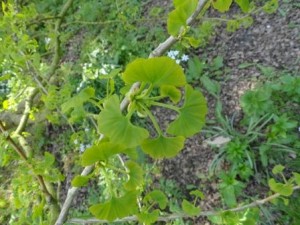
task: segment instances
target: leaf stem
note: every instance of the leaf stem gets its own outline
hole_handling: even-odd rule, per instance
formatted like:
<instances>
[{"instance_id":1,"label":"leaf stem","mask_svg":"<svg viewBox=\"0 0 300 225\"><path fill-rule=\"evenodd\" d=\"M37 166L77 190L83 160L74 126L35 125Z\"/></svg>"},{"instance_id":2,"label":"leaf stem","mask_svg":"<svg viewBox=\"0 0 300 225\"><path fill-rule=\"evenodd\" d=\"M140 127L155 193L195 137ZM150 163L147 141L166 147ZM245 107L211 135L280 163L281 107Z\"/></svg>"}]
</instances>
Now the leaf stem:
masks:
<instances>
[{"instance_id":1,"label":"leaf stem","mask_svg":"<svg viewBox=\"0 0 300 225\"><path fill-rule=\"evenodd\" d=\"M152 105L153 105L157 106L162 107L173 110L179 113L180 113L180 109L178 107L171 105L159 102L152 101L151 104Z\"/></svg>"},{"instance_id":2,"label":"leaf stem","mask_svg":"<svg viewBox=\"0 0 300 225\"><path fill-rule=\"evenodd\" d=\"M156 131L157 131L158 135L162 135L162 132L155 118L151 112L147 107L140 103L139 104L139 105L146 113L149 117L154 126Z\"/></svg>"}]
</instances>

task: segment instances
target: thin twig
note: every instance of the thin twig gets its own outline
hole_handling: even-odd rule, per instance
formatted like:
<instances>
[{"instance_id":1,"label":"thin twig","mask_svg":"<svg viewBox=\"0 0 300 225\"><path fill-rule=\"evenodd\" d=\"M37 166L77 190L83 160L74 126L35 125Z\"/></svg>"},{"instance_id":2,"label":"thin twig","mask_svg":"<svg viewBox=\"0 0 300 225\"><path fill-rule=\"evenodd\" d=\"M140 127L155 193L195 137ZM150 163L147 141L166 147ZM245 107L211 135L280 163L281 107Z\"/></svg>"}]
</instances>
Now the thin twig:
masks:
<instances>
[{"instance_id":1,"label":"thin twig","mask_svg":"<svg viewBox=\"0 0 300 225\"><path fill-rule=\"evenodd\" d=\"M252 203L242 206L230 209L217 211L203 211L196 217L201 217L219 215L225 212L240 212L245 210L251 208L265 204L281 196L281 195L277 193L263 199L257 200L252 202ZM68 224L83 224L85 225L97 223L109 223L109 221L105 220L100 220L95 218L85 219L84 219L75 218L68 221ZM157 222L160 221L167 222L176 219L190 218L194 218L197 216L190 216L184 213L178 213L176 214L171 214L159 217L158 216ZM124 218L113 221L114 223L121 222L135 222L139 219L135 216L130 216ZM294 186L293 189L294 191L300 189L300 186Z\"/></svg>"}]
</instances>

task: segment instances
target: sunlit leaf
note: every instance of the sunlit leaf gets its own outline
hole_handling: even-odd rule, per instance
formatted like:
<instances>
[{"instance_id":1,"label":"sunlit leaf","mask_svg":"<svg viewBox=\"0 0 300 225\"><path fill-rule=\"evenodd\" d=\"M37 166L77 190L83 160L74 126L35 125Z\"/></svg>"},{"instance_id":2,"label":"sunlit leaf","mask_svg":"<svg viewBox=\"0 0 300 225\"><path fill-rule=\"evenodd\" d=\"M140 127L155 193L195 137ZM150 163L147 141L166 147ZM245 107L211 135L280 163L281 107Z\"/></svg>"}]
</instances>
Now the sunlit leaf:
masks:
<instances>
[{"instance_id":1,"label":"sunlit leaf","mask_svg":"<svg viewBox=\"0 0 300 225\"><path fill-rule=\"evenodd\" d=\"M120 145L109 142L101 142L100 144L94 145L89 148L86 149L82 155L81 160L81 165L84 166L88 166L93 164L99 161L103 161L108 160L109 157L115 154L117 154L123 151L124 149L125 148Z\"/></svg>"},{"instance_id":2,"label":"sunlit leaf","mask_svg":"<svg viewBox=\"0 0 300 225\"><path fill-rule=\"evenodd\" d=\"M186 85L185 92L185 101L183 107L178 111L180 111L179 115L176 120L171 123L170 124L167 130L167 132L173 135L180 136L189 137L195 134L201 130L204 124L207 111L206 101L202 94L198 91L194 90L190 85Z\"/></svg>"},{"instance_id":3,"label":"sunlit leaf","mask_svg":"<svg viewBox=\"0 0 300 225\"><path fill-rule=\"evenodd\" d=\"M182 208L185 213L191 216L195 216L199 215L201 210L200 208L195 206L191 203L184 199L182 203Z\"/></svg>"},{"instance_id":4,"label":"sunlit leaf","mask_svg":"<svg viewBox=\"0 0 300 225\"><path fill-rule=\"evenodd\" d=\"M189 18L196 8L197 6L198 1L196 0L184 0L180 1L174 1L174 4L176 8L170 13L169 12L167 23L168 32L170 35L177 36L180 30L180 28L186 26L186 22L188 18Z\"/></svg>"},{"instance_id":5,"label":"sunlit leaf","mask_svg":"<svg viewBox=\"0 0 300 225\"><path fill-rule=\"evenodd\" d=\"M128 192L123 196L119 198L115 197L113 197L108 201L104 203L94 205L89 208L90 211L96 218L100 219L104 219L110 221L112 221L119 218L119 219L136 213L137 212L136 193L134 192Z\"/></svg>"},{"instance_id":6,"label":"sunlit leaf","mask_svg":"<svg viewBox=\"0 0 300 225\"><path fill-rule=\"evenodd\" d=\"M272 173L275 174L277 174L282 173L285 167L281 165L277 165L272 169Z\"/></svg>"},{"instance_id":7,"label":"sunlit leaf","mask_svg":"<svg viewBox=\"0 0 300 225\"><path fill-rule=\"evenodd\" d=\"M156 203L158 204L160 209L165 209L167 205L168 201L168 200L164 193L159 190L153 190L153 191L149 193L145 196L143 201L146 202L150 203L151 204Z\"/></svg>"},{"instance_id":8,"label":"sunlit leaf","mask_svg":"<svg viewBox=\"0 0 300 225\"><path fill-rule=\"evenodd\" d=\"M146 224L146 225L155 223L157 220L159 216L160 212L161 211L157 209L150 212L142 212L137 215L138 218L140 223L142 224Z\"/></svg>"},{"instance_id":9,"label":"sunlit leaf","mask_svg":"<svg viewBox=\"0 0 300 225\"><path fill-rule=\"evenodd\" d=\"M84 176L78 175L74 177L71 183L73 187L80 187L84 186L88 184L89 178L88 176Z\"/></svg>"},{"instance_id":10,"label":"sunlit leaf","mask_svg":"<svg viewBox=\"0 0 300 225\"><path fill-rule=\"evenodd\" d=\"M143 151L150 155L151 157L156 159L165 158L169 158L173 157L177 155L179 151L183 149L185 138L181 136L175 137L166 137L161 135L157 138L153 139L148 139L143 142L141 146Z\"/></svg>"},{"instance_id":11,"label":"sunlit leaf","mask_svg":"<svg viewBox=\"0 0 300 225\"><path fill-rule=\"evenodd\" d=\"M231 5L233 0L213 0L212 3L213 7L219 11L222 12L228 11Z\"/></svg>"},{"instance_id":12,"label":"sunlit leaf","mask_svg":"<svg viewBox=\"0 0 300 225\"><path fill-rule=\"evenodd\" d=\"M300 174L295 172L293 173L295 180L296 184L299 185L300 185Z\"/></svg>"},{"instance_id":13,"label":"sunlit leaf","mask_svg":"<svg viewBox=\"0 0 300 225\"><path fill-rule=\"evenodd\" d=\"M173 86L167 85L165 85L161 87L160 91L162 96L166 96L170 98L171 99L173 103L178 103L181 97L181 93L180 90Z\"/></svg>"},{"instance_id":14,"label":"sunlit leaf","mask_svg":"<svg viewBox=\"0 0 300 225\"><path fill-rule=\"evenodd\" d=\"M155 58L143 59L141 58L137 59L128 65L122 77L126 84L132 84L136 82L144 82L152 84L157 87L159 86L166 85L176 86L181 87L179 86L184 86L186 82L184 73L182 68L172 59L168 57L157 57Z\"/></svg>"},{"instance_id":15,"label":"sunlit leaf","mask_svg":"<svg viewBox=\"0 0 300 225\"><path fill-rule=\"evenodd\" d=\"M111 142L116 144L120 144L129 147L134 147L138 145L150 135L147 130L143 128L133 125L130 121L130 119L123 116L119 107L120 103L118 96L114 95L105 101L104 108L100 113L98 117L98 121L99 131L108 137L109 137Z\"/></svg>"},{"instance_id":16,"label":"sunlit leaf","mask_svg":"<svg viewBox=\"0 0 300 225\"><path fill-rule=\"evenodd\" d=\"M198 190L194 190L190 192L190 194L195 196L203 200L205 197L203 193L204 192L202 192Z\"/></svg>"},{"instance_id":17,"label":"sunlit leaf","mask_svg":"<svg viewBox=\"0 0 300 225\"><path fill-rule=\"evenodd\" d=\"M247 13L248 12L250 8L250 4L249 0L235 0L235 1L239 6L244 13Z\"/></svg>"},{"instance_id":18,"label":"sunlit leaf","mask_svg":"<svg viewBox=\"0 0 300 225\"><path fill-rule=\"evenodd\" d=\"M143 169L136 163L132 161L128 161L126 164L126 166L129 170L129 178L128 182L124 185L125 188L130 191L131 190L136 190L137 188L138 187L143 184Z\"/></svg>"},{"instance_id":19,"label":"sunlit leaf","mask_svg":"<svg viewBox=\"0 0 300 225\"><path fill-rule=\"evenodd\" d=\"M293 185L288 183L287 184L277 183L272 177L268 182L269 185L271 190L284 196L290 196L293 192Z\"/></svg>"}]
</instances>

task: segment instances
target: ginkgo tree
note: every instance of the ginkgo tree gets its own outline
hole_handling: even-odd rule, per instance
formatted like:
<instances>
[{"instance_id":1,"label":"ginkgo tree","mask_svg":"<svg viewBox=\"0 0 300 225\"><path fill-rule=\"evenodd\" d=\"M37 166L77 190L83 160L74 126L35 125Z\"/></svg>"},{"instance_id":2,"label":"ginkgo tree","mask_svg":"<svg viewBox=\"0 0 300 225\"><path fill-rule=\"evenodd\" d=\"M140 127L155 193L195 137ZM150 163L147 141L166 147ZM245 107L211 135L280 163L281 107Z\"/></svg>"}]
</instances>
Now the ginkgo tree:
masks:
<instances>
[{"instance_id":1,"label":"ginkgo tree","mask_svg":"<svg viewBox=\"0 0 300 225\"><path fill-rule=\"evenodd\" d=\"M3 184L6 189L13 185L12 204L8 198L0 199L0 208L10 205L4 217L0 217L0 222L14 224L53 224L60 225L66 222L71 205L80 187L89 185L91 180L97 177L103 177L107 191L100 202L89 206L89 211L98 219L83 219L69 218L69 223L82 223L124 221L137 221L143 224L152 224L158 221L166 221L178 218L189 218L201 216L215 216L211 220L217 223L232 224L233 218L239 222L243 220L250 224L254 224L250 217L250 209L281 196L290 196L294 190L299 189L299 174L295 173L284 185L273 180L269 180L270 189L276 193L265 199L243 206L227 210L201 212L198 202L205 197L200 190L194 190L190 193L194 199L193 203L185 199L181 203L182 212L178 214L167 214L168 198L161 190L146 187L144 167L138 161L136 156L139 149L154 160L175 157L184 148L186 139L200 132L205 123L207 111L207 103L201 92L187 83L184 69L172 59L163 55L176 41L185 46L199 46L205 37L194 36L195 30L199 33L207 31L207 24L200 20L208 9L212 8L222 13L228 11L233 4L237 5L246 15L240 18L228 20L227 29L232 30L251 24L251 14L260 10L253 0L173 0L174 9L168 14L167 31L170 36L150 53L149 59L138 56L131 62L126 65L124 70L115 67L109 74L89 77L103 81L106 85L103 98L99 98L96 87L88 86L78 91L73 91L70 84L61 77L63 73L72 71L72 66L63 64L62 46L69 42L63 26L70 26L71 22L68 18L74 19L72 13L74 0L67 0L57 15L39 14L34 2L2 1L2 9L0 25L0 55L2 76L0 80L10 82L11 86L10 95L2 101L3 105L2 114L9 112L17 104L24 105L19 124L15 130L11 131L5 116L1 116L0 125L2 135L1 166L10 166L11 174L18 174L9 185ZM29 122L36 115L45 115L48 124L58 124L63 118L72 131L81 126L83 121L90 119L95 126L92 143L79 157L79 165L84 167L82 173L74 175L64 203L58 197L61 182L66 178L55 165L55 156L47 152L42 152L30 138ZM161 107L175 114L175 119L162 127L152 111L153 107ZM278 5L277 0L269 0L260 8L269 13L274 12ZM115 84L116 77L121 78L123 87L118 93ZM143 126L136 121L150 121L151 125ZM42 0L41 8L52 7ZM92 112L86 109L87 104L93 107ZM33 121L34 129L38 128L39 123ZM111 180L109 174L113 174L117 179ZM198 23L202 25L195 28L191 26ZM17 163L17 167L12 167L14 159ZM39 40L48 35L45 42ZM48 20L56 23L43 23Z\"/></svg>"}]
</instances>

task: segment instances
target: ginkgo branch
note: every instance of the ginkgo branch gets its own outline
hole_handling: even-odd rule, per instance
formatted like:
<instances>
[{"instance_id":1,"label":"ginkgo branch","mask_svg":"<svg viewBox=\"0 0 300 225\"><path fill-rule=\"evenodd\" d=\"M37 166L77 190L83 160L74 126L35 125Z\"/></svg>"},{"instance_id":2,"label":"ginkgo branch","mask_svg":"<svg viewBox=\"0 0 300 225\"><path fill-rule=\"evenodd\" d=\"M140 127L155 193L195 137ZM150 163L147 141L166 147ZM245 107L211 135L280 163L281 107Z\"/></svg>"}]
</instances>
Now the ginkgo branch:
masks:
<instances>
[{"instance_id":1,"label":"ginkgo branch","mask_svg":"<svg viewBox=\"0 0 300 225\"><path fill-rule=\"evenodd\" d=\"M62 209L56 222L55 225L62 225L66 219L69 210L71 206L71 204L77 193L78 189L77 187L73 187L68 190L68 191L66 199L64 203L63 204ZM156 57L163 55L170 47L178 41L177 37L171 36L168 38L155 49L150 53L149 58ZM187 19L187 25L191 25L196 19L208 1L209 0L199 0L197 7L193 14ZM129 103L129 99L125 97L121 103L120 106L121 111L125 110ZM132 85L129 92L126 96L130 96L130 92L131 93L138 89L139 89L140 83L138 82ZM94 166L87 166L89 167L85 167L81 175L85 175L89 174L92 170Z\"/></svg>"},{"instance_id":2,"label":"ginkgo branch","mask_svg":"<svg viewBox=\"0 0 300 225\"><path fill-rule=\"evenodd\" d=\"M216 216L226 212L240 212L250 208L253 208L258 206L263 205L281 196L278 192L275 194L271 195L263 199L253 201L252 203L248 204L238 207L230 209L218 211L203 211L196 217L215 216ZM175 214L171 214L163 216L158 217L157 221L166 222L177 219L190 218L196 218L193 216L191 216L184 213L179 213ZM92 224L96 223L100 224L104 223L108 223L108 221L106 220L100 220L95 218L87 219L83 219L75 218L68 221L69 224ZM138 218L135 216L130 216L124 218L115 220L114 222L130 222L138 221ZM300 185L292 187L294 191L300 189Z\"/></svg>"}]
</instances>

